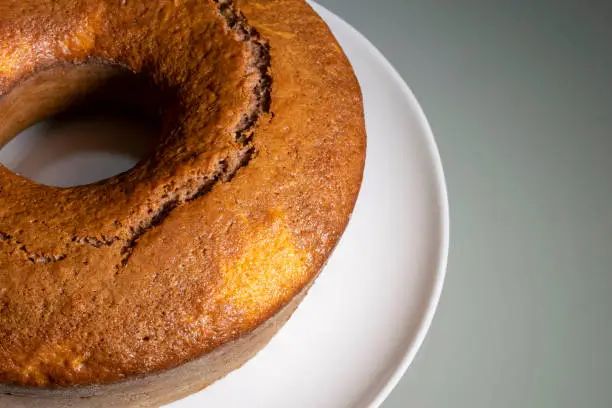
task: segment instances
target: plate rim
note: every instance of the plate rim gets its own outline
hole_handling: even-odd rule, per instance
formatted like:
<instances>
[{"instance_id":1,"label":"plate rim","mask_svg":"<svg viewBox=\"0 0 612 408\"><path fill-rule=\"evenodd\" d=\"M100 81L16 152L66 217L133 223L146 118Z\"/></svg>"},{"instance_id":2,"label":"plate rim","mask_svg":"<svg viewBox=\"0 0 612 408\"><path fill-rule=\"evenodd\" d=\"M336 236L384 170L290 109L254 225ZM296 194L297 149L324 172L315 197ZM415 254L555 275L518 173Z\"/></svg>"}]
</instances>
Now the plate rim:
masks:
<instances>
[{"instance_id":1,"label":"plate rim","mask_svg":"<svg viewBox=\"0 0 612 408\"><path fill-rule=\"evenodd\" d=\"M376 58L391 77L397 83L414 113L418 126L421 128L432 163L436 184L435 188L438 199L438 209L440 245L437 249L437 264L430 294L416 334L407 345L402 358L379 389L369 401L364 401L367 406L373 408L380 407L399 383L421 348L431 326L441 297L447 270L450 239L450 215L447 186L441 157L432 128L421 106L409 85L379 49L364 35L344 19L324 6L312 0L307 0L308 4L320 15L320 11L327 13L341 21L346 27Z\"/></svg>"}]
</instances>

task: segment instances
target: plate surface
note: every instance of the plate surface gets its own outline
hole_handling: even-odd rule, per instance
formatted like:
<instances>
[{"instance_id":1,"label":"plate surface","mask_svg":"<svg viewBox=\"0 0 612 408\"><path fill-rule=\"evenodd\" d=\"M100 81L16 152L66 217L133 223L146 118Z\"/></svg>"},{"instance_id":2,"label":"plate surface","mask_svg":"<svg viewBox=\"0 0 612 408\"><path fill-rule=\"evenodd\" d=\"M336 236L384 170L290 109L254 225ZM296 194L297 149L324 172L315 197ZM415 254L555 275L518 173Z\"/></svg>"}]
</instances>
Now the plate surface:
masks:
<instances>
[{"instance_id":1,"label":"plate surface","mask_svg":"<svg viewBox=\"0 0 612 408\"><path fill-rule=\"evenodd\" d=\"M368 137L368 144L364 184L351 221L341 241L322 274L296 313L265 349L243 367L200 393L172 404L171 408L208 407L281 407L306 408L378 406L393 388L414 357L430 324L442 288L448 245L448 212L446 192L439 156L428 124L411 91L384 57L359 33L338 17L318 5L314 5L317 12L327 21L352 63L363 90ZM48 184L65 185L91 182L125 170L133 164L141 152L106 141L104 146L74 144L79 135L65 136L59 142L44 135L44 125L38 125L8 144L0 154L0 161L14 171L25 173L34 179ZM69 153L56 151L61 144L70 144ZM33 145L37 153L32 156Z\"/></svg>"}]
</instances>

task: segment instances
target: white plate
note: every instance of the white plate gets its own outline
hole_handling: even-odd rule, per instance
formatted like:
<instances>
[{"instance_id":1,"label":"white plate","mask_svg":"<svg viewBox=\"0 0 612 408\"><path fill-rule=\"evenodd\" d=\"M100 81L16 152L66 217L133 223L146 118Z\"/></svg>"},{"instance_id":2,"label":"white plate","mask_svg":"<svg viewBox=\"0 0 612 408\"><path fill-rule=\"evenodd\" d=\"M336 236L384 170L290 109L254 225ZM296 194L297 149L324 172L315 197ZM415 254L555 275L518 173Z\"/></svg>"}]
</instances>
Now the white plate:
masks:
<instances>
[{"instance_id":1,"label":"white plate","mask_svg":"<svg viewBox=\"0 0 612 408\"><path fill-rule=\"evenodd\" d=\"M381 404L412 361L429 327L442 289L448 246L448 207L443 173L435 142L425 117L411 91L388 62L372 44L348 24L321 6L315 5L315 9L328 23L353 64L363 90L368 136L367 156L364 183L351 223L324 271L296 313L265 349L243 367L199 393L173 404L171 408L206 407L293 407L375 407ZM27 169L30 177L49 184L65 185L90 182L109 175L98 173L110 165L120 172L131 166L130 149L123 149L124 155L118 155L114 146L104 146L92 153L92 146L78 147L68 155L40 161L42 168ZM38 142L37 151L46 139L40 137L40 129L9 143L0 155L0 161L18 173L22 162L32 167L29 150ZM83 172L84 165L91 170Z\"/></svg>"}]
</instances>

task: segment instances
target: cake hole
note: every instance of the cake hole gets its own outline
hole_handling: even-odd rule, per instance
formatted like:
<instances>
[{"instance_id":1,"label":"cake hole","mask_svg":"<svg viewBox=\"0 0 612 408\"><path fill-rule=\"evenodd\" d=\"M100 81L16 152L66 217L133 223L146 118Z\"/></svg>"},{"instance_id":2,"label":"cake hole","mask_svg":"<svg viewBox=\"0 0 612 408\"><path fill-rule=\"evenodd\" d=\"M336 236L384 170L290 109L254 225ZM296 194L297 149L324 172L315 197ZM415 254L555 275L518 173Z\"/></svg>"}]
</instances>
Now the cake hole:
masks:
<instances>
[{"instance_id":1,"label":"cake hole","mask_svg":"<svg viewBox=\"0 0 612 408\"><path fill-rule=\"evenodd\" d=\"M0 152L0 163L12 171L36 182L50 186L65 187L89 184L106 179L131 169L152 150L151 141L157 129L139 118L126 115L113 115L97 114L88 116L70 116L60 119L51 119L40 122L28 128L8 143Z\"/></svg>"},{"instance_id":2,"label":"cake hole","mask_svg":"<svg viewBox=\"0 0 612 408\"><path fill-rule=\"evenodd\" d=\"M38 183L59 187L70 187L98 182L129 170L143 159L149 156L157 144L161 130L155 91L146 79L118 67L99 64L64 67L51 71L46 71L28 80L0 99L0 146L6 142L0 151L0 163L13 172Z\"/></svg>"}]
</instances>

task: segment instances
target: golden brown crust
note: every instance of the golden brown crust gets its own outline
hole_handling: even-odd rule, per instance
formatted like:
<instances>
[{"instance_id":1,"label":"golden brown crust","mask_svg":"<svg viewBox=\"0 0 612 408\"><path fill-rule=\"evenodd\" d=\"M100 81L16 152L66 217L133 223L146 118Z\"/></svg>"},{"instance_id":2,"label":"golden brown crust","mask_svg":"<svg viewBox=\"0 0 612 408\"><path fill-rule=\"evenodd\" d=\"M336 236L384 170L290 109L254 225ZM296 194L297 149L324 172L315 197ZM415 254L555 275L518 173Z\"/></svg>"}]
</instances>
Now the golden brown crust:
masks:
<instances>
[{"instance_id":1,"label":"golden brown crust","mask_svg":"<svg viewBox=\"0 0 612 408\"><path fill-rule=\"evenodd\" d=\"M171 369L110 384L65 388L41 388L0 385L0 406L3 403L12 408L71 408L77 406L81 408L132 408L159 407L199 391L242 365L264 346L293 313L307 292L308 286L276 315L257 328L232 342L227 343L206 354L201 357Z\"/></svg>"},{"instance_id":2,"label":"golden brown crust","mask_svg":"<svg viewBox=\"0 0 612 408\"><path fill-rule=\"evenodd\" d=\"M359 190L365 153L365 134L360 90L350 65L324 23L302 0L217 2L188 0L133 2L54 0L0 0L0 38L9 38L0 49L0 95L44 67L53 67L58 60L80 64L91 59L112 61L153 78L156 86L172 90L181 102L178 116L172 99L165 108L166 133L156 153L130 172L94 185L63 189L37 185L0 167L0 382L22 385L69 385L103 383L175 367L243 337L274 316L314 279L344 230ZM235 7L259 33L262 45L267 40L271 57L270 72L252 72L251 61L262 53L234 32L223 7ZM268 73L272 78L270 114L252 98ZM239 114L259 110L256 122ZM235 137L248 121L248 134ZM64 10L60 17L50 10Z\"/></svg>"}]
</instances>

